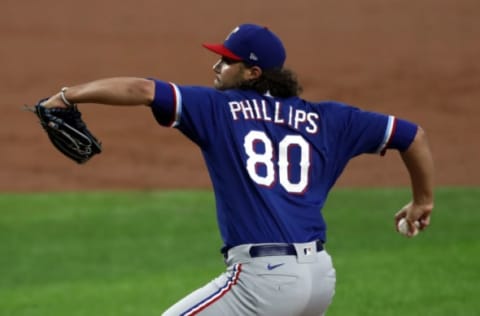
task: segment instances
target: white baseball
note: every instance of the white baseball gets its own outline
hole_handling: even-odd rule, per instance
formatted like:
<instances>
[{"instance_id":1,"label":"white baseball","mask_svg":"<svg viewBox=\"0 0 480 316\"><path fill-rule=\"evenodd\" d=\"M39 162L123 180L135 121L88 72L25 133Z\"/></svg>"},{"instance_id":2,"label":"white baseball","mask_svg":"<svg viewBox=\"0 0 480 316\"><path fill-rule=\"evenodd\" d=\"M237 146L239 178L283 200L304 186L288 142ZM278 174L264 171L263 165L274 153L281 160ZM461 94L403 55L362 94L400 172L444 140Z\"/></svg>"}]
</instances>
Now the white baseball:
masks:
<instances>
[{"instance_id":1,"label":"white baseball","mask_svg":"<svg viewBox=\"0 0 480 316\"><path fill-rule=\"evenodd\" d=\"M401 218L398 223L397 226L398 230L401 234L406 235L408 234L409 228L408 224L405 218ZM412 237L417 235L419 231L418 228L420 227L420 223L417 221L415 221L415 229L412 235Z\"/></svg>"}]
</instances>

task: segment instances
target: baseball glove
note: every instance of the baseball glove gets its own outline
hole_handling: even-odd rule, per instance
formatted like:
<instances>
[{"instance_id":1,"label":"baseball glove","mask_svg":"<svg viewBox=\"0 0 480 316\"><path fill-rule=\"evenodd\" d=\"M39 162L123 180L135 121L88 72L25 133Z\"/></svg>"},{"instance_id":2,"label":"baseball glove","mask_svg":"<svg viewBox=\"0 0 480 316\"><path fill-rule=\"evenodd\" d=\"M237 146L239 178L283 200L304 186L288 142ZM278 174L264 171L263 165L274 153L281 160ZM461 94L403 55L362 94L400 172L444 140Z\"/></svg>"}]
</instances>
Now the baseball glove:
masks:
<instances>
[{"instance_id":1,"label":"baseball glove","mask_svg":"<svg viewBox=\"0 0 480 316\"><path fill-rule=\"evenodd\" d=\"M57 150L66 156L80 164L87 162L93 155L101 153L101 144L90 132L81 117L81 113L75 104L66 108L55 107L57 108L46 108L41 104L48 99L42 99L34 106L30 107L26 106L26 109L34 113L39 119L41 125L46 132L50 140Z\"/></svg>"}]
</instances>

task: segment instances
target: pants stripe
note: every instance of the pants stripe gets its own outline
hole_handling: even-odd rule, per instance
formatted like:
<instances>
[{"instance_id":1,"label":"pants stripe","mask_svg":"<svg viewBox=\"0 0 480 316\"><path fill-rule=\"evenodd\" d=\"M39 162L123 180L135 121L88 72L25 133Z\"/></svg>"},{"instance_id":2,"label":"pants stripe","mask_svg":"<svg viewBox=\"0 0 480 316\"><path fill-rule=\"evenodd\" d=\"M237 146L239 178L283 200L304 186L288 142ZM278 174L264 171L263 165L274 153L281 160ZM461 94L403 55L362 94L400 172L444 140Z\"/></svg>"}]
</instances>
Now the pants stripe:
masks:
<instances>
[{"instance_id":1,"label":"pants stripe","mask_svg":"<svg viewBox=\"0 0 480 316\"><path fill-rule=\"evenodd\" d=\"M196 315L203 310L217 301L230 291L232 287L236 284L239 278L241 272L242 266L241 264L236 264L233 268L233 272L231 277L227 281L224 286L223 286L217 291L194 306L182 313L181 316L191 316Z\"/></svg>"}]
</instances>

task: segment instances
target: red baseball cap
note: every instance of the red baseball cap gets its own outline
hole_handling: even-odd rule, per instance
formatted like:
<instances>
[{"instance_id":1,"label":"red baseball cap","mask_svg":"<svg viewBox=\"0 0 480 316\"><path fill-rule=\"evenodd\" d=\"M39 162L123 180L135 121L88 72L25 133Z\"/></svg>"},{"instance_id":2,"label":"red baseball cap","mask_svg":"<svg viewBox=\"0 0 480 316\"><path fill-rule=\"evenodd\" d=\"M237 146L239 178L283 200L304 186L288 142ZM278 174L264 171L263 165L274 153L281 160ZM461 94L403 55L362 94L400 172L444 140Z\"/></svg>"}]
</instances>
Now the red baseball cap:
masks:
<instances>
[{"instance_id":1,"label":"red baseball cap","mask_svg":"<svg viewBox=\"0 0 480 316\"><path fill-rule=\"evenodd\" d=\"M201 45L213 52L231 59L244 62L249 65L255 65L265 70L277 68L282 68L286 58L286 53L283 44L278 36L265 27L253 24L243 24L238 26L228 35L223 44L211 44L205 43Z\"/></svg>"}]
</instances>

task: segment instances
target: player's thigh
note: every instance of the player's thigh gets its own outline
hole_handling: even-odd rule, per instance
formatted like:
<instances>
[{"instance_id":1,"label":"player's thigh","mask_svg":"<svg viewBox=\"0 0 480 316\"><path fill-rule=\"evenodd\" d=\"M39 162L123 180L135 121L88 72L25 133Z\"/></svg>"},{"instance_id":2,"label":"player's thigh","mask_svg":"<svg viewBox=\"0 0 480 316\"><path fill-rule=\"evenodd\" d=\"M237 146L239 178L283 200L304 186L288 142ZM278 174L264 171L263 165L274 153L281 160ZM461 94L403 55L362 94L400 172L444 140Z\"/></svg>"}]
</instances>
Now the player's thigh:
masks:
<instances>
[{"instance_id":1,"label":"player's thigh","mask_svg":"<svg viewBox=\"0 0 480 316\"><path fill-rule=\"evenodd\" d=\"M189 294L164 312L163 316L194 315L209 316L226 315L224 316L235 315L254 315L254 306L252 293L245 287L246 283L242 282L245 277L241 270L241 265L235 265L235 267L230 267L228 271L206 285Z\"/></svg>"},{"instance_id":2,"label":"player's thigh","mask_svg":"<svg viewBox=\"0 0 480 316\"><path fill-rule=\"evenodd\" d=\"M164 316L172 316L187 315L197 313L206 308L204 304L208 304L208 298L216 293L218 289L216 285L216 280L215 280L189 294L176 303L161 315Z\"/></svg>"}]
</instances>

